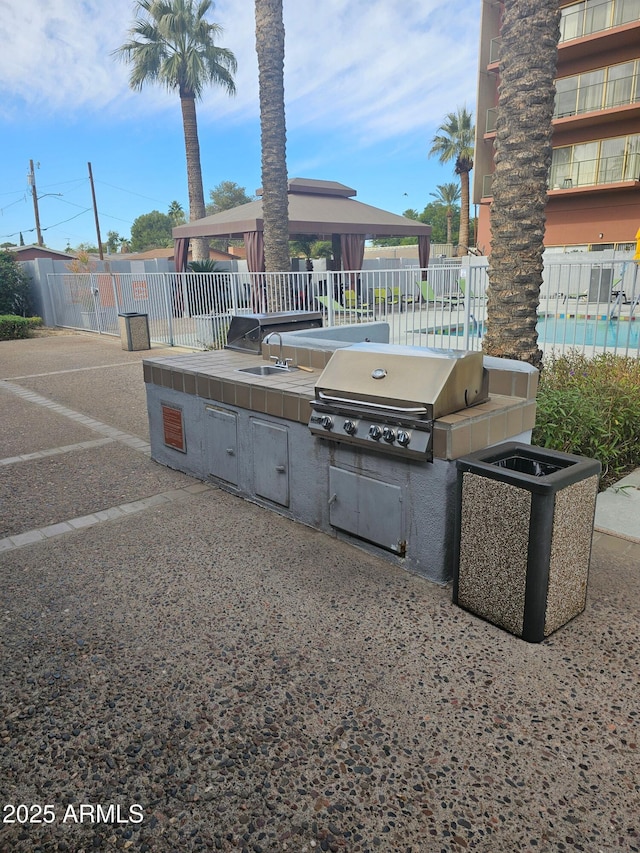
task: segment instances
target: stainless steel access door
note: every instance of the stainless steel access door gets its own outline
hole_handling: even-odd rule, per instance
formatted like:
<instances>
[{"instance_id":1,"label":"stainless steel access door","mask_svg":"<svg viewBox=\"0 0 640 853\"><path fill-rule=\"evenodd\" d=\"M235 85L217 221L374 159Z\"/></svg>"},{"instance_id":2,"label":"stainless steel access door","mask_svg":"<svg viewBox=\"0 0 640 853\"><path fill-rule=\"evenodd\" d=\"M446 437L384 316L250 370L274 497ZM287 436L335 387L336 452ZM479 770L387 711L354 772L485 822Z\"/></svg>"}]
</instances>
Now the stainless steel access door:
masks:
<instances>
[{"instance_id":1,"label":"stainless steel access door","mask_svg":"<svg viewBox=\"0 0 640 853\"><path fill-rule=\"evenodd\" d=\"M329 470L330 512L330 525L378 545L390 551L404 555L406 548L406 538L404 534L401 487L390 484L332 466Z\"/></svg>"}]
</instances>

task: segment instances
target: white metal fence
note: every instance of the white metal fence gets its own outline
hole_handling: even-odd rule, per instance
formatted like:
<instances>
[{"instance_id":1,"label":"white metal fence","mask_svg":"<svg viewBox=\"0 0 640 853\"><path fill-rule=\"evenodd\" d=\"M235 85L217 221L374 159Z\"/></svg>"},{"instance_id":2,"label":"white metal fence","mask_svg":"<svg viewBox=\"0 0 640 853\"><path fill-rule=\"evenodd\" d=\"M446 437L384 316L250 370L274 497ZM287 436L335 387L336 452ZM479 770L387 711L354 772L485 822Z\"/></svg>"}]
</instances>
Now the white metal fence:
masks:
<instances>
[{"instance_id":1,"label":"white metal fence","mask_svg":"<svg viewBox=\"0 0 640 853\"><path fill-rule=\"evenodd\" d=\"M381 320L389 323L392 343L460 349L480 349L486 319L487 259L471 258L432 265L426 271L413 268L351 272L303 272L273 275L245 273L116 273L48 274L47 280L57 325L119 335L118 313L142 313L148 316L151 339L153 343L199 349L224 347L231 317L236 314L307 310L322 311L326 326ZM546 353L577 349L589 355L603 351L640 356L640 286L636 263L630 260L581 263L561 261L545 264L539 311L539 345Z\"/></svg>"}]
</instances>

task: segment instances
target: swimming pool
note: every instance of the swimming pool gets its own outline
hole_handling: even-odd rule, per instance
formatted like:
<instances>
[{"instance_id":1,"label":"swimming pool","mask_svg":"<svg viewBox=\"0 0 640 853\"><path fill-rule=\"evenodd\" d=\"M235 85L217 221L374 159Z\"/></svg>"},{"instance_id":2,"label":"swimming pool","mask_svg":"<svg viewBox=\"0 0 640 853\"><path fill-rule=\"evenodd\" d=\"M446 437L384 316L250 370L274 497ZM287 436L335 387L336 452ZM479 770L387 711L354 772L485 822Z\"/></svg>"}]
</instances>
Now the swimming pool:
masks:
<instances>
[{"instance_id":1,"label":"swimming pool","mask_svg":"<svg viewBox=\"0 0 640 853\"><path fill-rule=\"evenodd\" d=\"M637 347L639 343L640 324L633 320L629 321L621 321L614 319L580 318L568 317L547 317L540 320L537 325L538 334L540 342L561 344L577 346L588 345L607 347Z\"/></svg>"},{"instance_id":2,"label":"swimming pool","mask_svg":"<svg viewBox=\"0 0 640 853\"><path fill-rule=\"evenodd\" d=\"M574 317L562 315L541 318L536 326L540 343L554 344L571 347L593 346L627 348L638 348L640 344L640 321L587 317ZM464 326L457 325L449 328L444 327L438 330L440 334L460 337L464 335ZM470 333L471 337L482 337L484 330L484 323L473 323Z\"/></svg>"}]
</instances>

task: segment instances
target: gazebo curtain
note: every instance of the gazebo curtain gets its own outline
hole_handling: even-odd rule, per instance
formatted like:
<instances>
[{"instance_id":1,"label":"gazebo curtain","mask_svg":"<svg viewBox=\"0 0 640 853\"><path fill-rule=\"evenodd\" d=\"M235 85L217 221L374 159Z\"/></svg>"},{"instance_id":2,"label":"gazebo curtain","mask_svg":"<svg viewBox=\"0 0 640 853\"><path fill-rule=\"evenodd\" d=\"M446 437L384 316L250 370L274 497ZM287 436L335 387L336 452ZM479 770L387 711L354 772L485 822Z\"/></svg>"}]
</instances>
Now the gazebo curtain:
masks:
<instances>
[{"instance_id":1,"label":"gazebo curtain","mask_svg":"<svg viewBox=\"0 0 640 853\"><path fill-rule=\"evenodd\" d=\"M176 272L183 272L187 270L187 265L189 245L189 237L185 238L176 238L174 241L174 263Z\"/></svg>"},{"instance_id":2,"label":"gazebo curtain","mask_svg":"<svg viewBox=\"0 0 640 853\"><path fill-rule=\"evenodd\" d=\"M265 270L264 241L263 231L244 232L244 241L249 272L259 274L251 276L251 302L252 310L257 313L263 313L267 311L266 285L265 278L262 274Z\"/></svg>"},{"instance_id":3,"label":"gazebo curtain","mask_svg":"<svg viewBox=\"0 0 640 853\"><path fill-rule=\"evenodd\" d=\"M244 242L249 272L257 273L265 271L264 242L263 231L253 231L244 233Z\"/></svg>"},{"instance_id":4,"label":"gazebo curtain","mask_svg":"<svg viewBox=\"0 0 640 853\"><path fill-rule=\"evenodd\" d=\"M341 246L342 264L344 270L361 270L363 264L365 239L364 235L356 234L341 234Z\"/></svg>"},{"instance_id":5,"label":"gazebo curtain","mask_svg":"<svg viewBox=\"0 0 640 853\"><path fill-rule=\"evenodd\" d=\"M418 238L418 247L419 265L422 270L426 270L429 264L430 250L430 236L420 235ZM426 272L422 275L426 277Z\"/></svg>"}]
</instances>

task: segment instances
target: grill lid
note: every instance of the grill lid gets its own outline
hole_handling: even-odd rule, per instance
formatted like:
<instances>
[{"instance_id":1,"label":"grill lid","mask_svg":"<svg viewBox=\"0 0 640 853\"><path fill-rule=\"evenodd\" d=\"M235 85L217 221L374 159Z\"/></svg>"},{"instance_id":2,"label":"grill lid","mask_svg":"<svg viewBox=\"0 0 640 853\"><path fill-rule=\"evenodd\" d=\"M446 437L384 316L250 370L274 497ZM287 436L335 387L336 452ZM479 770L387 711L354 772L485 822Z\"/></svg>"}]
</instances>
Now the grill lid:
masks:
<instances>
[{"instance_id":1,"label":"grill lid","mask_svg":"<svg viewBox=\"0 0 640 853\"><path fill-rule=\"evenodd\" d=\"M487 400L487 383L482 353L373 343L360 343L335 351L315 386L317 401L325 403L384 406L417 417L437 418Z\"/></svg>"}]
</instances>

